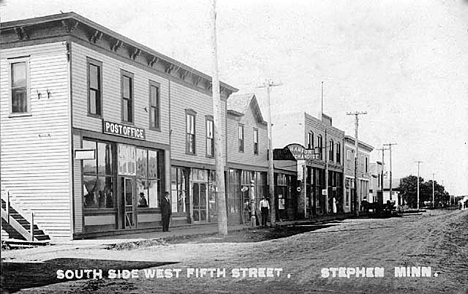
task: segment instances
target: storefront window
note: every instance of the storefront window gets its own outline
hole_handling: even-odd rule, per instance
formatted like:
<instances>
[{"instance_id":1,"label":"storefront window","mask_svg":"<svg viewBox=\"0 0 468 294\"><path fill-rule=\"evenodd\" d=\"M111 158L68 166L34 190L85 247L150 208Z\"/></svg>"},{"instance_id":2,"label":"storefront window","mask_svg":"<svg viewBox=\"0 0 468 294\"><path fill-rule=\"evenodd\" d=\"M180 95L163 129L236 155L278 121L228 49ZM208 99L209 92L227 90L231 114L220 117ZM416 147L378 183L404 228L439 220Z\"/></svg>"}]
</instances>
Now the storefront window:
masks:
<instances>
[{"instance_id":1,"label":"storefront window","mask_svg":"<svg viewBox=\"0 0 468 294\"><path fill-rule=\"evenodd\" d=\"M114 144L84 140L83 143L83 149L95 149L95 159L83 160L83 186L84 208L114 208L114 174L113 170Z\"/></svg>"},{"instance_id":2,"label":"storefront window","mask_svg":"<svg viewBox=\"0 0 468 294\"><path fill-rule=\"evenodd\" d=\"M158 151L142 149L137 148L136 153L136 165L137 187L137 192L139 199L139 203L138 207L144 208L145 207L155 208L159 207L159 201L161 192L160 189L161 173L158 162Z\"/></svg>"},{"instance_id":3,"label":"storefront window","mask_svg":"<svg viewBox=\"0 0 468 294\"><path fill-rule=\"evenodd\" d=\"M183 213L187 212L188 202L189 201L187 192L188 174L187 170L183 168L173 167L171 169L171 188L172 210L175 213Z\"/></svg>"}]
</instances>

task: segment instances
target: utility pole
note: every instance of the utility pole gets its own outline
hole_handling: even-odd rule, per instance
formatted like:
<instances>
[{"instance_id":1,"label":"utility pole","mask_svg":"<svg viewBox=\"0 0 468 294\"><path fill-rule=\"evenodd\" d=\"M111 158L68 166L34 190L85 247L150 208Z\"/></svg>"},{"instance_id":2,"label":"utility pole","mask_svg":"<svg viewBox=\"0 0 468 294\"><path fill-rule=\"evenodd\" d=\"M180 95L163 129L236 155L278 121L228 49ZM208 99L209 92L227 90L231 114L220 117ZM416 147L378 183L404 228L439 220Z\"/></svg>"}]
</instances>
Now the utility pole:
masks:
<instances>
[{"instance_id":1,"label":"utility pole","mask_svg":"<svg viewBox=\"0 0 468 294\"><path fill-rule=\"evenodd\" d=\"M390 155L390 166L389 177L390 175L389 182L389 186L390 200L392 200L392 149L392 145L398 145L395 143L387 143L389 144L384 144L384 146L388 146L389 147Z\"/></svg>"},{"instance_id":2,"label":"utility pole","mask_svg":"<svg viewBox=\"0 0 468 294\"><path fill-rule=\"evenodd\" d=\"M434 181L435 173L433 173L432 188L433 188L432 199L432 205L434 209L435 207L435 186Z\"/></svg>"},{"instance_id":3,"label":"utility pole","mask_svg":"<svg viewBox=\"0 0 468 294\"><path fill-rule=\"evenodd\" d=\"M273 160L272 137L272 133L271 110L271 104L270 93L272 87L281 86L281 84L277 83L273 83L270 79L258 88L266 88L267 90L268 117L268 146L269 154L268 152L269 164L269 172L268 170L269 178L269 193L271 198L270 201L270 223L273 227L276 223L276 211L274 187L274 177Z\"/></svg>"},{"instance_id":4,"label":"utility pole","mask_svg":"<svg viewBox=\"0 0 468 294\"><path fill-rule=\"evenodd\" d=\"M324 150L321 150L321 152L324 152L325 168L325 188L326 194L324 195L325 197L325 214L329 214L329 196L330 198L328 186L329 188L329 157L328 150L332 147L327 145L329 145L327 134L327 126L325 126L324 137L325 142L324 146ZM323 121L324 105L324 91L323 89L324 83L322 80L321 85L321 104L320 121L324 122Z\"/></svg>"},{"instance_id":5,"label":"utility pole","mask_svg":"<svg viewBox=\"0 0 468 294\"><path fill-rule=\"evenodd\" d=\"M385 166L384 159L384 151L387 150L389 150L384 147L380 148L375 150L377 150L383 151L382 152L382 162L381 179L381 195L378 200L379 205L383 205L384 187L384 164Z\"/></svg>"},{"instance_id":6,"label":"utility pole","mask_svg":"<svg viewBox=\"0 0 468 294\"><path fill-rule=\"evenodd\" d=\"M216 0L213 0L212 5L212 44L213 76L212 83L213 105L214 131L214 148L216 171L216 183L215 192L217 196L218 231L219 235L228 235L227 218L227 214L225 192L224 165L222 153L222 150L224 150L223 137L221 133L222 129L220 99L220 87L218 73L217 43L216 28Z\"/></svg>"},{"instance_id":7,"label":"utility pole","mask_svg":"<svg viewBox=\"0 0 468 294\"><path fill-rule=\"evenodd\" d=\"M422 163L422 161L416 161L417 165L418 163L418 168L417 183L417 208L419 211L419 205L420 207L419 200L419 173L420 163Z\"/></svg>"},{"instance_id":8,"label":"utility pole","mask_svg":"<svg viewBox=\"0 0 468 294\"><path fill-rule=\"evenodd\" d=\"M355 192L354 205L356 216L359 216L360 204L360 195L358 195L358 181L357 176L358 176L357 172L358 160L359 155L358 154L358 135L359 119L359 115L363 115L368 113L364 111L362 112L354 111L356 112L348 112L347 115L354 115L355 117L355 163L354 170Z\"/></svg>"}]
</instances>

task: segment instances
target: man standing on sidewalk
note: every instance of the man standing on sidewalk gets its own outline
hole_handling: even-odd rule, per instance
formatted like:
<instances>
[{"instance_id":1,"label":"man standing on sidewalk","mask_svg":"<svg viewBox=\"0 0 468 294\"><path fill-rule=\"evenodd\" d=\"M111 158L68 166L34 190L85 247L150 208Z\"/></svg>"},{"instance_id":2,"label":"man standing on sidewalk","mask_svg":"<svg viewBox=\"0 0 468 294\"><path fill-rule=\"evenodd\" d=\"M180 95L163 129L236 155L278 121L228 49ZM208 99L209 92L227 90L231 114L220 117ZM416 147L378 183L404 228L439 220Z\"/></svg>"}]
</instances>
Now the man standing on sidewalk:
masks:
<instances>
[{"instance_id":1,"label":"man standing on sidewalk","mask_svg":"<svg viewBox=\"0 0 468 294\"><path fill-rule=\"evenodd\" d=\"M266 227L267 225L267 219L269 211L270 208L269 203L266 199L264 195L262 199L260 202L260 206L262 218L262 227Z\"/></svg>"},{"instance_id":2,"label":"man standing on sidewalk","mask_svg":"<svg viewBox=\"0 0 468 294\"><path fill-rule=\"evenodd\" d=\"M161 208L162 220L163 232L168 232L169 230L169 225L170 219L172 212L171 205L169 197L169 192L165 192L165 195L161 202Z\"/></svg>"}]
</instances>

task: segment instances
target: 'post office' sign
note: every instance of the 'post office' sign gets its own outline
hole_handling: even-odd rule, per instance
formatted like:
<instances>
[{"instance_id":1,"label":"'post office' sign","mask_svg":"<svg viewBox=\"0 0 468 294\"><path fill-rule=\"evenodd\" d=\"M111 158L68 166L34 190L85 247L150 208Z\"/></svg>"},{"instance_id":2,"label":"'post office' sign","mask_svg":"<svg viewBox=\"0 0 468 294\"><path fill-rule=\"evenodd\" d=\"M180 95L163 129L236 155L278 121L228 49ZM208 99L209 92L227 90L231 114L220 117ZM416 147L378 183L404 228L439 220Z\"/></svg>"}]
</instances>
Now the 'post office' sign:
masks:
<instances>
[{"instance_id":1,"label":"'post office' sign","mask_svg":"<svg viewBox=\"0 0 468 294\"><path fill-rule=\"evenodd\" d=\"M124 125L117 123L107 121L103 121L103 133L121 136L124 137L135 139L144 140L146 139L145 135L145 131L144 129L132 126Z\"/></svg>"}]
</instances>

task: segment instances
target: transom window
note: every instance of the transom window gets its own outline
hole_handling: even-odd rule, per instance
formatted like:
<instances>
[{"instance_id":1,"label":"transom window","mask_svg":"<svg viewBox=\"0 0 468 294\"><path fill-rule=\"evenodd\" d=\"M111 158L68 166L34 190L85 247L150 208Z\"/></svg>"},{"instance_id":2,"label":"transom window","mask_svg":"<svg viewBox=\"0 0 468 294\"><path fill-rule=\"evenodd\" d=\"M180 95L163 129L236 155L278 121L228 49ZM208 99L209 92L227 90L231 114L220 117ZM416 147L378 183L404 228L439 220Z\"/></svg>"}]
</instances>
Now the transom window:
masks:
<instances>
[{"instance_id":1,"label":"transom window","mask_svg":"<svg viewBox=\"0 0 468 294\"><path fill-rule=\"evenodd\" d=\"M30 103L28 87L28 83L29 61L24 59L20 61L15 61L10 63L11 97L11 114L21 114L30 112Z\"/></svg>"}]
</instances>

